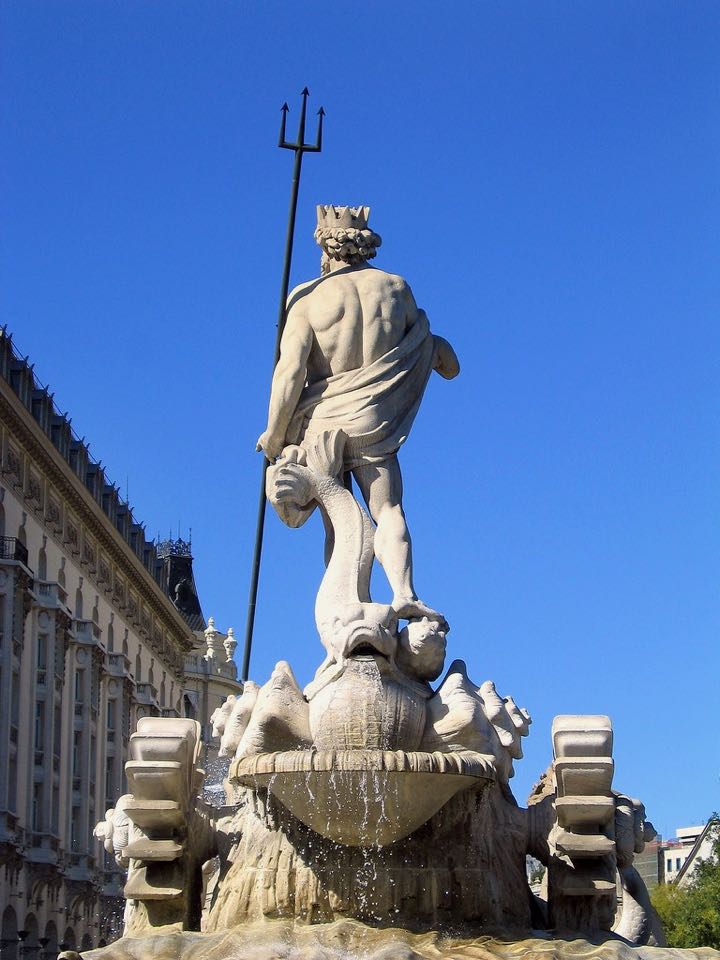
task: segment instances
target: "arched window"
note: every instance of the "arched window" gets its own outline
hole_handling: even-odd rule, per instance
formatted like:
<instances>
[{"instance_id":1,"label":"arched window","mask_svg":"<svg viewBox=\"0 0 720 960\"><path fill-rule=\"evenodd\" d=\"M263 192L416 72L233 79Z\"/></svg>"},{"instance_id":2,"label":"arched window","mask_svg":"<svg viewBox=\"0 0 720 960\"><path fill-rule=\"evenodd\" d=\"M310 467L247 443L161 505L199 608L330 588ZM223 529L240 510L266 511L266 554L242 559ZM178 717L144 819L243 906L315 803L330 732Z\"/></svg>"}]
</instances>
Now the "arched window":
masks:
<instances>
[{"instance_id":1,"label":"arched window","mask_svg":"<svg viewBox=\"0 0 720 960\"><path fill-rule=\"evenodd\" d=\"M140 652L137 653L135 664L135 676L134 678L136 683L142 682L142 663L141 656Z\"/></svg>"},{"instance_id":2,"label":"arched window","mask_svg":"<svg viewBox=\"0 0 720 960\"><path fill-rule=\"evenodd\" d=\"M64 589L66 586L66 576L64 568L65 562L65 558L62 558L60 567L58 571L57 577L57 581Z\"/></svg>"},{"instance_id":3,"label":"arched window","mask_svg":"<svg viewBox=\"0 0 720 960\"><path fill-rule=\"evenodd\" d=\"M75 604L75 619L83 619L83 598L81 590L79 586L76 591Z\"/></svg>"},{"instance_id":4,"label":"arched window","mask_svg":"<svg viewBox=\"0 0 720 960\"><path fill-rule=\"evenodd\" d=\"M55 924L52 920L47 923L45 930L45 937L47 940L47 944L45 948L45 956L47 957L54 958L58 951L58 938L57 929Z\"/></svg>"},{"instance_id":5,"label":"arched window","mask_svg":"<svg viewBox=\"0 0 720 960\"><path fill-rule=\"evenodd\" d=\"M76 940L75 933L72 927L68 926L65 931L64 940L60 946L66 949L71 950L75 950L76 946Z\"/></svg>"},{"instance_id":6,"label":"arched window","mask_svg":"<svg viewBox=\"0 0 720 960\"><path fill-rule=\"evenodd\" d=\"M3 960L16 960L17 956L17 947L18 943L17 934L17 920L15 912L12 906L8 906L5 910L2 916L2 925L0 929L0 934L4 945L3 954Z\"/></svg>"},{"instance_id":7,"label":"arched window","mask_svg":"<svg viewBox=\"0 0 720 960\"><path fill-rule=\"evenodd\" d=\"M34 915L31 913L26 915L23 926L27 933L23 943L23 954L31 955L36 954L39 946L38 941L38 924Z\"/></svg>"},{"instance_id":8,"label":"arched window","mask_svg":"<svg viewBox=\"0 0 720 960\"><path fill-rule=\"evenodd\" d=\"M5 511L1 502L0 504L0 536L5 536Z\"/></svg>"},{"instance_id":9,"label":"arched window","mask_svg":"<svg viewBox=\"0 0 720 960\"><path fill-rule=\"evenodd\" d=\"M107 629L107 648L110 653L114 652L114 628L112 622L109 622Z\"/></svg>"},{"instance_id":10,"label":"arched window","mask_svg":"<svg viewBox=\"0 0 720 960\"><path fill-rule=\"evenodd\" d=\"M47 555L44 547L39 549L37 571L38 578L41 580L47 580Z\"/></svg>"},{"instance_id":11,"label":"arched window","mask_svg":"<svg viewBox=\"0 0 720 960\"><path fill-rule=\"evenodd\" d=\"M25 526L25 519L24 517L21 525L18 530L17 539L25 546L27 546L27 536Z\"/></svg>"}]
</instances>

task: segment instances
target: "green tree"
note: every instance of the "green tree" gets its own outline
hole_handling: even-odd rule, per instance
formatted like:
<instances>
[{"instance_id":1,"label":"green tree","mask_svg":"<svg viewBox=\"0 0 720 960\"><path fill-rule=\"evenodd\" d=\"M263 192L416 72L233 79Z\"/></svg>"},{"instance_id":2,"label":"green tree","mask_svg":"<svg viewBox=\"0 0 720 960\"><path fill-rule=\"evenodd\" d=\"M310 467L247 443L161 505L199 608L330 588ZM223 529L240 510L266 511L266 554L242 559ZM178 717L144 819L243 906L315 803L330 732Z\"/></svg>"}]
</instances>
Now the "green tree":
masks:
<instances>
[{"instance_id":1,"label":"green tree","mask_svg":"<svg viewBox=\"0 0 720 960\"><path fill-rule=\"evenodd\" d=\"M688 948L705 946L720 949L720 822L715 814L712 820L713 845L710 857L700 862L696 868L691 882L685 887L678 887L673 884L660 885L652 892L652 902L662 921L669 946Z\"/></svg>"}]
</instances>

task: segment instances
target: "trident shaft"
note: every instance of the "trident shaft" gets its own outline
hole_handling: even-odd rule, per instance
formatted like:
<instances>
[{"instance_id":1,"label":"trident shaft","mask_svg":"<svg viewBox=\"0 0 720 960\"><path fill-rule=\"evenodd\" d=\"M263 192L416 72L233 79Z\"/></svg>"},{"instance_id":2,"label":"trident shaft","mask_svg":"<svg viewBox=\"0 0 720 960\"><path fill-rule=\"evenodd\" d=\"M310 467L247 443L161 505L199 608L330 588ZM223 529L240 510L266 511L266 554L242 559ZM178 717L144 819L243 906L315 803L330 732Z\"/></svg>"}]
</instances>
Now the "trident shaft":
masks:
<instances>
[{"instance_id":1,"label":"trident shaft","mask_svg":"<svg viewBox=\"0 0 720 960\"><path fill-rule=\"evenodd\" d=\"M308 92L307 86L302 92L302 102L297 139L294 143L286 141L286 125L289 108L285 102L281 109L281 124L278 147L295 151L294 161L280 298L273 368L277 365L280 353L281 340L286 320L287 302L299 187L303 154L321 152L322 146L323 120L325 113L322 107L318 111L318 124L315 144L307 143L305 139ZM243 661L241 677L243 682L248 679L254 627L265 521L266 503L265 485L268 460L263 456L256 530L246 624Z\"/></svg>"}]
</instances>

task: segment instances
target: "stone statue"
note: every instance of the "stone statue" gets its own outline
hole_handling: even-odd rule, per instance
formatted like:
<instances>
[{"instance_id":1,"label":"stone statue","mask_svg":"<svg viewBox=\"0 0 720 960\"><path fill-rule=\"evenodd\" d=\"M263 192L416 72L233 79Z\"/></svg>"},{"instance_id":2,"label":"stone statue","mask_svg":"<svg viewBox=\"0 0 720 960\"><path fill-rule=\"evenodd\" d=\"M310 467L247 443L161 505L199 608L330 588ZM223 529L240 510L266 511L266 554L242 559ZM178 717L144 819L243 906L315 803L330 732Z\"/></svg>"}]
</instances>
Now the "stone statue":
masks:
<instances>
[{"instance_id":1,"label":"stone statue","mask_svg":"<svg viewBox=\"0 0 720 960\"><path fill-rule=\"evenodd\" d=\"M418 599L413 582L411 542L402 505L403 483L396 453L409 434L432 369L448 380L458 375L460 363L448 341L431 334L427 317L417 306L406 280L369 265L382 239L368 227L369 207L319 206L315 238L323 250L322 277L299 285L290 295L280 357L273 378L267 427L256 444L274 464L289 446L307 449L316 437L333 430L342 430L346 437L340 474L348 482L353 475L375 525L374 552L385 571L393 593L392 607L398 617L441 617ZM327 542L326 559L332 551L333 527L326 522Z\"/></svg>"}]
</instances>

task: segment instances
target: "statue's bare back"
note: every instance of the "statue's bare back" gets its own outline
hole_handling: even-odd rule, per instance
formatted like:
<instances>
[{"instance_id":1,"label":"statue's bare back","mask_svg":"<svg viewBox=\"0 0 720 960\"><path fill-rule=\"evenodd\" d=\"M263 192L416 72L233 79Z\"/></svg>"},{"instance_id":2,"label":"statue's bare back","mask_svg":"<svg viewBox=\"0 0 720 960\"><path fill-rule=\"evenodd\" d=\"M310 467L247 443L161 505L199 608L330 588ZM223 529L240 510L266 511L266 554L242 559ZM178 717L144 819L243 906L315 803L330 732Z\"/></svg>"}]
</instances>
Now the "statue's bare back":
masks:
<instances>
[{"instance_id":1,"label":"statue's bare back","mask_svg":"<svg viewBox=\"0 0 720 960\"><path fill-rule=\"evenodd\" d=\"M336 374L365 367L386 354L398 344L417 317L417 308L408 284L400 277L367 265L360 265L333 272L321 280L299 289L288 316L288 325L308 326L313 336L307 363L307 382L313 383Z\"/></svg>"}]
</instances>

